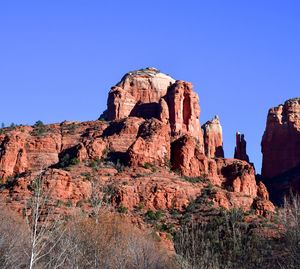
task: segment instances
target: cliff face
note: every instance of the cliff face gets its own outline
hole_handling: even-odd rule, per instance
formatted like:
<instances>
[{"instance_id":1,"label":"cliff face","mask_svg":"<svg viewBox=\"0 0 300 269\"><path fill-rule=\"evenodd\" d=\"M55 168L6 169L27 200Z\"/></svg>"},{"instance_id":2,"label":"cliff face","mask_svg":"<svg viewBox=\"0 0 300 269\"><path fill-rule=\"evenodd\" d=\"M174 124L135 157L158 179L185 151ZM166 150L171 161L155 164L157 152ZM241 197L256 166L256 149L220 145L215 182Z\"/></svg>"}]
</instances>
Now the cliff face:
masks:
<instances>
[{"instance_id":1,"label":"cliff face","mask_svg":"<svg viewBox=\"0 0 300 269\"><path fill-rule=\"evenodd\" d=\"M268 113L266 127L262 140L261 145L263 157L262 170L262 176L268 187L275 195L275 199L281 199L284 194L288 192L290 188L294 191L300 191L298 180L300 173L300 98L295 98L286 101L282 106L282 104L276 107L271 108Z\"/></svg>"},{"instance_id":2,"label":"cliff face","mask_svg":"<svg viewBox=\"0 0 300 269\"><path fill-rule=\"evenodd\" d=\"M262 177L273 177L290 169L295 167L300 164L300 98L295 98L286 101L284 104L270 109L268 113L266 127L261 143L263 156L262 173Z\"/></svg>"},{"instance_id":3,"label":"cliff face","mask_svg":"<svg viewBox=\"0 0 300 269\"><path fill-rule=\"evenodd\" d=\"M52 199L75 205L91 200L96 190L97 194L117 208L124 206L131 210L136 210L142 203L146 208L158 210L184 210L192 200L199 196L203 188L215 186L212 202L216 205L228 208L236 207L245 210L256 209L256 196L267 199L261 201L257 213L266 215L268 210L274 210L273 206L268 200L268 193L263 183L256 184L253 166L247 162L235 159L224 159L221 125L217 117L207 123L201 128L199 120L200 115L199 98L193 90L192 84L184 81L176 81L152 68L130 72L110 91L108 98L107 121L103 119L98 121L82 122L64 122L60 124L25 126L2 129L0 137L0 176L3 180L0 194L0 198L6 199L12 207L21 212L23 201L32 195L31 181L42 171L45 185Z\"/></svg>"}]
</instances>

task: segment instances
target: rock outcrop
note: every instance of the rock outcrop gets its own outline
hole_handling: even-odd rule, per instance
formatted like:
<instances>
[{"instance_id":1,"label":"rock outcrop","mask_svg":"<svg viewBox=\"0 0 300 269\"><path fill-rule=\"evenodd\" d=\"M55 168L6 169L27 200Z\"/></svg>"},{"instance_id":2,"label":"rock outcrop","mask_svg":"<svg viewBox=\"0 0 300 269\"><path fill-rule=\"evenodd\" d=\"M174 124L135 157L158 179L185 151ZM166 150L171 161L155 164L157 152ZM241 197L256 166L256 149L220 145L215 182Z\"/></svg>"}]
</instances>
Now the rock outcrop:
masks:
<instances>
[{"instance_id":1,"label":"rock outcrop","mask_svg":"<svg viewBox=\"0 0 300 269\"><path fill-rule=\"evenodd\" d=\"M269 177L273 177L285 172L299 165L300 165L300 98L295 98L286 101L283 105L271 108L268 113L266 128L261 142L263 158L262 169L262 175L264 178Z\"/></svg>"},{"instance_id":2,"label":"rock outcrop","mask_svg":"<svg viewBox=\"0 0 300 269\"><path fill-rule=\"evenodd\" d=\"M128 72L115 87L113 87L109 93L109 96L107 104L108 120L119 120L125 117L132 116L140 116L145 118L158 117L158 112L159 108L158 104L161 98L166 95L169 86L176 82L174 79L167 75L162 73L154 68L147 68L136 71Z\"/></svg>"},{"instance_id":3,"label":"rock outcrop","mask_svg":"<svg viewBox=\"0 0 300 269\"><path fill-rule=\"evenodd\" d=\"M194 137L199 141L200 149L202 151L204 150L203 143L203 135L199 119L200 115L200 111L199 100L198 96L193 90L193 84L183 81L177 81L169 87L166 98L168 103L169 109L169 118L171 129L171 135L177 138L183 135L188 134Z\"/></svg>"},{"instance_id":4,"label":"rock outcrop","mask_svg":"<svg viewBox=\"0 0 300 269\"><path fill-rule=\"evenodd\" d=\"M222 128L220 124L218 116L216 116L213 120L206 122L202 127L204 135L204 142L205 154L206 156L211 158L215 157L219 157L224 158L223 141L222 132Z\"/></svg>"},{"instance_id":5,"label":"rock outcrop","mask_svg":"<svg viewBox=\"0 0 300 269\"><path fill-rule=\"evenodd\" d=\"M254 166L248 163L248 162L235 159L230 159L218 158L214 159L208 158L199 150L193 137L186 135L173 142L171 146L171 156L172 168L178 171L182 174L191 177L208 177L212 183L222 186L227 189L237 193L241 193L253 197L259 196L264 198L268 198L268 193L262 182L258 186L256 183Z\"/></svg>"},{"instance_id":6,"label":"rock outcrop","mask_svg":"<svg viewBox=\"0 0 300 269\"><path fill-rule=\"evenodd\" d=\"M178 138L183 135L189 134L196 138L199 142L200 147L204 152L203 135L199 119L200 115L199 97L193 90L193 85L188 82L178 80L177 82L169 76L160 72L154 68L147 68L127 73L117 85L110 90L107 105L108 106L106 115L109 121L118 120L128 117L138 117L146 119L157 118L166 124L170 124L171 137Z\"/></svg>"},{"instance_id":7,"label":"rock outcrop","mask_svg":"<svg viewBox=\"0 0 300 269\"><path fill-rule=\"evenodd\" d=\"M236 134L236 145L234 154L234 158L236 159L243 160L249 162L249 158L246 152L246 142L244 138L244 134L240 134L238 131Z\"/></svg>"},{"instance_id":8,"label":"rock outcrop","mask_svg":"<svg viewBox=\"0 0 300 269\"><path fill-rule=\"evenodd\" d=\"M20 126L2 129L0 133L0 171L1 185L0 198L10 207L21 213L24 207L24 201L33 195L34 179L41 175L44 187L57 210L65 210L66 215L72 211L70 207L75 206L83 212L92 212L94 204L100 200L108 204L119 212L128 212L142 224L148 209L166 211L166 218L178 225L179 219L169 217L174 210L183 215L192 201L206 201L203 205L223 206L229 210L234 207L249 211L255 206L258 214L265 214L269 210L274 210L268 199L268 191L263 183L256 184L254 167L246 161L245 143L242 137L237 148L238 159L224 159L222 129L217 116L201 127L199 119L200 115L199 99L191 83L179 80L177 81L153 68L148 68L142 70L130 72L108 93L108 108L101 120L86 122L65 122L58 124L27 126ZM69 208L59 208L61 204Z\"/></svg>"},{"instance_id":9,"label":"rock outcrop","mask_svg":"<svg viewBox=\"0 0 300 269\"><path fill-rule=\"evenodd\" d=\"M143 123L140 127L138 135L136 140L130 147L128 151L129 164L132 166L143 166L146 164L161 166L169 166L170 158L170 144L169 127L160 121L156 119L152 119Z\"/></svg>"},{"instance_id":10,"label":"rock outcrop","mask_svg":"<svg viewBox=\"0 0 300 269\"><path fill-rule=\"evenodd\" d=\"M270 199L277 203L282 203L284 195L289 195L290 192L300 192L300 121L300 98L293 98L278 106L270 109L268 113L266 127L261 144L263 156L262 171L263 180L270 192Z\"/></svg>"}]
</instances>

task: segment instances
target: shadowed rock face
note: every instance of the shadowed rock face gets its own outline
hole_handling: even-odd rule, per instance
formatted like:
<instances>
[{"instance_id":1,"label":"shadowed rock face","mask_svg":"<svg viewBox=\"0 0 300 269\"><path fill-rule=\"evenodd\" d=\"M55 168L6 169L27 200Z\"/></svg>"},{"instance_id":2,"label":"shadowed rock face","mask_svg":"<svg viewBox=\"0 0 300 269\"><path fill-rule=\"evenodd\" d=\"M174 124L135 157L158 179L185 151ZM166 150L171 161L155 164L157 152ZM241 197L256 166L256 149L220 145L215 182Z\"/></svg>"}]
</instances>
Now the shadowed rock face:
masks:
<instances>
[{"instance_id":1,"label":"shadowed rock face","mask_svg":"<svg viewBox=\"0 0 300 269\"><path fill-rule=\"evenodd\" d=\"M246 142L244 138L244 134L241 135L238 131L236 134L236 145L234 154L234 158L247 161L248 162L249 162L249 158L246 152Z\"/></svg>"},{"instance_id":2,"label":"shadowed rock face","mask_svg":"<svg viewBox=\"0 0 300 269\"><path fill-rule=\"evenodd\" d=\"M286 101L284 104L270 109L268 114L266 128L261 142L263 158L262 169L262 177L273 177L285 172L295 167L300 164L300 98L295 98Z\"/></svg>"},{"instance_id":3,"label":"shadowed rock face","mask_svg":"<svg viewBox=\"0 0 300 269\"><path fill-rule=\"evenodd\" d=\"M295 192L300 192L300 128L300 98L293 98L278 106L270 109L268 113L266 127L261 144L263 156L262 171L263 180L270 192L270 197L272 201L279 204L283 202L284 195L289 195L290 191Z\"/></svg>"}]
</instances>

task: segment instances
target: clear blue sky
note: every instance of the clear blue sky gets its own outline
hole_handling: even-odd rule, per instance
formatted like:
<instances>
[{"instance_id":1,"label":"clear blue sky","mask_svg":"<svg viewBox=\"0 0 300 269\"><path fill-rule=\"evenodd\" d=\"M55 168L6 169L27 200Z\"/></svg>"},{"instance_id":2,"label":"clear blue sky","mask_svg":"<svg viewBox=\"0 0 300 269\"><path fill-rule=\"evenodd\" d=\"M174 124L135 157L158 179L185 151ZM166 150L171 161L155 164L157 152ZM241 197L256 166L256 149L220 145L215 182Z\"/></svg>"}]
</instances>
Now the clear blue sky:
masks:
<instances>
[{"instance_id":1,"label":"clear blue sky","mask_svg":"<svg viewBox=\"0 0 300 269\"><path fill-rule=\"evenodd\" d=\"M0 2L0 90L1 94L0 121L8 125L12 122L19 124L32 124L39 119L46 123L60 122L64 120L95 120L106 107L107 94L111 86L115 85L127 71L134 70L149 66L155 67L175 78L192 82L200 98L201 114L200 119L201 125L218 113L223 129L224 145L226 157L232 157L235 143L235 131L245 132L250 160L254 162L258 173L261 167L260 141L265 127L267 112L269 108L282 103L287 99L300 96L300 1L262 0L179 1L175 0L145 1L55 0L35 0L4 1Z\"/></svg>"}]
</instances>

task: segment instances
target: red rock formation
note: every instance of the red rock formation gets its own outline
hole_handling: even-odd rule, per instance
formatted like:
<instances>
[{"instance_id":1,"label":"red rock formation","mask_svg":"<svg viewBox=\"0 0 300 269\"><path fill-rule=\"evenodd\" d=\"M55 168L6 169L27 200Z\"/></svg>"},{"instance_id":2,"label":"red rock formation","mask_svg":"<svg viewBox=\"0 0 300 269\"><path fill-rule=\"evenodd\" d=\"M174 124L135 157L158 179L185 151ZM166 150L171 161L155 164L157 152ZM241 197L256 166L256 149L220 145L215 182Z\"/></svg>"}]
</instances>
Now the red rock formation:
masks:
<instances>
[{"instance_id":1,"label":"red rock formation","mask_svg":"<svg viewBox=\"0 0 300 269\"><path fill-rule=\"evenodd\" d=\"M104 120L91 122L69 122L47 125L42 128L26 126L17 127L12 130L3 130L0 135L0 176L6 180L1 186L0 199L22 213L25 200L33 195L32 182L43 168L43 187L49 194L52 201L77 205L87 212L91 212L93 194L97 195L116 209L127 207L129 213L141 211L141 203L146 209L165 210L168 215L171 210L186 210L190 202L200 196L204 187L211 190L214 195L210 199L217 206L223 206L229 209L233 207L250 210L256 196L268 199L268 193L263 183L256 184L253 166L246 162L234 159L224 159L222 144L222 130L217 117L203 126L204 136L199 121L200 112L199 99L190 82L176 81L154 69L150 68L129 73L109 92L107 113L110 123ZM265 214L266 210L272 210L271 206L261 202L255 204L258 214ZM146 212L139 212L135 217L141 224ZM170 165L184 176L170 170ZM13 179L8 175L14 175Z\"/></svg>"},{"instance_id":2,"label":"red rock formation","mask_svg":"<svg viewBox=\"0 0 300 269\"><path fill-rule=\"evenodd\" d=\"M131 166L135 166L139 165L143 166L147 163L154 165L163 166L169 166L170 158L170 145L169 126L164 124L160 121L156 119L151 119L153 120L146 121L140 128L137 139L131 146L128 151L129 162Z\"/></svg>"},{"instance_id":3,"label":"red rock formation","mask_svg":"<svg viewBox=\"0 0 300 269\"><path fill-rule=\"evenodd\" d=\"M257 196L262 198L266 200L269 200L269 194L266 187L262 181L260 181L257 185Z\"/></svg>"},{"instance_id":4,"label":"red rock formation","mask_svg":"<svg viewBox=\"0 0 300 269\"><path fill-rule=\"evenodd\" d=\"M285 172L299 165L300 165L300 98L295 98L286 101L284 104L270 109L268 114L266 128L261 142L263 156L262 171L262 175L264 178L269 177L273 177Z\"/></svg>"},{"instance_id":5,"label":"red rock formation","mask_svg":"<svg viewBox=\"0 0 300 269\"><path fill-rule=\"evenodd\" d=\"M224 158L223 142L222 137L222 129L217 115L213 120L206 122L202 127L204 134L204 141L205 155L210 158L215 157L219 157Z\"/></svg>"},{"instance_id":6,"label":"red rock formation","mask_svg":"<svg viewBox=\"0 0 300 269\"><path fill-rule=\"evenodd\" d=\"M193 84L183 81L177 81L169 87L167 95L167 99L169 108L169 119L171 127L171 132L172 136L177 137L187 134L191 135L199 141L199 145L200 151L204 152L203 141L203 135L199 119L200 115L200 111L199 100L198 96L193 90Z\"/></svg>"},{"instance_id":7,"label":"red rock formation","mask_svg":"<svg viewBox=\"0 0 300 269\"><path fill-rule=\"evenodd\" d=\"M166 95L168 87L176 81L171 77L158 71L156 68L147 68L127 73L122 79L110 92L107 104L108 120L118 120L131 115L134 116L140 116L148 118L154 117L158 117L158 112L159 108L158 104L161 98Z\"/></svg>"},{"instance_id":8,"label":"red rock formation","mask_svg":"<svg viewBox=\"0 0 300 269\"><path fill-rule=\"evenodd\" d=\"M130 93L123 89L119 87L113 87L109 93L109 95L107 103L108 108L107 112L108 120L119 120L124 118L128 116L131 112L136 104L136 100L135 99Z\"/></svg>"},{"instance_id":9,"label":"red rock formation","mask_svg":"<svg viewBox=\"0 0 300 269\"><path fill-rule=\"evenodd\" d=\"M192 177L208 177L213 184L217 184L227 189L237 193L241 193L254 197L259 196L264 197L268 197L268 191L261 186L257 186L255 178L255 174L254 167L248 163L244 161L233 159L225 159L221 158L213 159L208 158L197 148L195 140L193 137L186 135L173 142L171 150L171 158L173 169L178 171L184 175Z\"/></svg>"},{"instance_id":10,"label":"red rock formation","mask_svg":"<svg viewBox=\"0 0 300 269\"><path fill-rule=\"evenodd\" d=\"M155 118L159 119L166 124L170 123L171 129L171 135L177 138L185 134L189 134L196 138L199 142L199 146L204 152L203 139L203 135L199 121L200 113L199 100L198 96L193 90L193 85L187 82L174 80L169 76L164 74L153 68L144 69L127 73L117 85L109 93L107 114L108 120L119 120L128 117L138 117L146 119Z\"/></svg>"},{"instance_id":11,"label":"red rock formation","mask_svg":"<svg viewBox=\"0 0 300 269\"><path fill-rule=\"evenodd\" d=\"M266 217L268 216L270 212L274 212L275 211L275 207L272 203L272 202L266 200L260 199L255 199L252 206L258 215L262 215L262 216Z\"/></svg>"},{"instance_id":12,"label":"red rock formation","mask_svg":"<svg viewBox=\"0 0 300 269\"><path fill-rule=\"evenodd\" d=\"M237 159L243 160L249 162L249 158L246 152L246 142L244 138L244 134L241 135L238 131L236 134L236 145L234 154L234 158Z\"/></svg>"}]
</instances>

